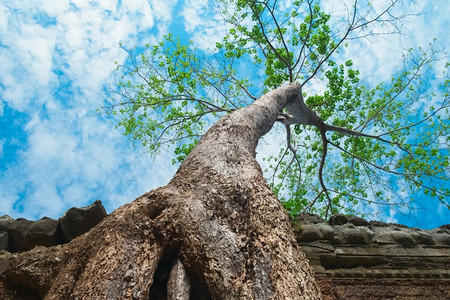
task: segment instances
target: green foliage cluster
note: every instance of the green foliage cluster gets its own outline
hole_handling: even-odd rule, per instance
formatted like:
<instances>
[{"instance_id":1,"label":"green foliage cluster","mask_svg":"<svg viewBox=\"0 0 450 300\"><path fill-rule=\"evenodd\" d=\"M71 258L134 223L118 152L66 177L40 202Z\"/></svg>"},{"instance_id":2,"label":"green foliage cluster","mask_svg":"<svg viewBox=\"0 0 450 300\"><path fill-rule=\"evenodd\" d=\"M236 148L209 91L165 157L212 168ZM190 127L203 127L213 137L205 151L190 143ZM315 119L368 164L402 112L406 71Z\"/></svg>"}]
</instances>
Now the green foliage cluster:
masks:
<instances>
[{"instance_id":1,"label":"green foliage cluster","mask_svg":"<svg viewBox=\"0 0 450 300\"><path fill-rule=\"evenodd\" d=\"M434 76L433 64L440 57L431 44L429 49L414 51L410 49L405 56L404 69L393 75L389 83L382 83L372 88L362 84L357 71L352 69L352 62L348 61L338 66L332 62L324 77L327 88L323 93L307 97L306 103L317 111L323 120L330 124L366 134L357 135L334 132L328 134L329 154L333 157L325 163L323 175L331 196L331 206L337 211L348 213L359 213L360 204L369 203L392 205L407 205L410 200L421 195L430 195L436 197L447 207L450 190L448 186L449 156L449 107L448 79L442 81L437 90L431 89L426 79ZM293 214L303 211L306 207L313 212L325 214L330 201L315 178L320 166L320 159L323 154L323 142L317 133L303 125L295 125L294 131L303 144L297 151L297 155L305 161L296 167L295 173L291 165L279 163L280 157L271 158L273 168L278 168L277 180L272 180L275 189ZM292 174L301 174L301 178ZM446 72L442 78L448 77Z\"/></svg>"},{"instance_id":2,"label":"green foliage cluster","mask_svg":"<svg viewBox=\"0 0 450 300\"><path fill-rule=\"evenodd\" d=\"M338 20L342 26L336 26L336 20L322 10L318 0L294 1L287 7L279 1L221 0L215 2L215 9L229 26L229 31L210 53L195 49L194 44L183 45L171 34L158 44L129 50L129 62L117 67L119 76L108 92L108 108L110 113L121 118L118 124L134 140L139 141L154 154L165 145L174 145L174 163L182 161L205 131L218 117L250 103L256 96L291 82L301 82L306 102L329 126L325 137L315 129L298 123L289 134L288 146L280 150L279 156L263 158L267 165L268 182L293 216L305 210L326 215L332 212L356 213L366 203L397 205L408 205L409 197L417 197L424 194L436 197L449 208L450 191L448 187L449 161L449 63L442 74L437 74L433 66L447 56L430 44L428 48L410 49L403 56L403 68L393 75L390 81L373 85L361 79L351 60L340 62L338 52L348 46L348 41L373 35L369 27L379 23L391 33L398 30L401 16L396 17L391 10L398 1L388 1L385 10L377 14L370 4L355 1L346 18ZM247 64L258 76L248 76L241 64ZM313 86L322 86L321 93L313 93Z\"/></svg>"},{"instance_id":3,"label":"green foliage cluster","mask_svg":"<svg viewBox=\"0 0 450 300\"><path fill-rule=\"evenodd\" d=\"M340 45L339 41L333 37L329 23L330 16L320 10L319 1L294 1L293 6L283 12L278 10L276 0L272 4L268 1L221 1L226 8L222 12L232 26L222 42L217 43L217 48L226 52L226 58L240 58L245 55L250 55L255 63L260 65L265 72L264 92L274 89L286 83L313 77L320 67ZM234 13L230 14L228 10L233 4L237 5Z\"/></svg>"},{"instance_id":4,"label":"green foliage cluster","mask_svg":"<svg viewBox=\"0 0 450 300\"><path fill-rule=\"evenodd\" d=\"M211 57L195 49L192 44L182 45L178 39L169 33L159 44L153 45L146 44L141 50L136 48L128 50L129 60L126 64L117 66L117 76L114 84L109 86L107 92L111 97L105 99L107 103L105 107L108 113L120 118L116 127L124 127L124 134L129 136L133 141L138 141L153 154L157 154L159 150L175 145L173 163L181 162L191 150L208 127L220 116L247 104L244 94L240 86L245 84L245 79L239 80L234 78L236 71L232 66L232 62L218 55Z\"/></svg>"}]
</instances>

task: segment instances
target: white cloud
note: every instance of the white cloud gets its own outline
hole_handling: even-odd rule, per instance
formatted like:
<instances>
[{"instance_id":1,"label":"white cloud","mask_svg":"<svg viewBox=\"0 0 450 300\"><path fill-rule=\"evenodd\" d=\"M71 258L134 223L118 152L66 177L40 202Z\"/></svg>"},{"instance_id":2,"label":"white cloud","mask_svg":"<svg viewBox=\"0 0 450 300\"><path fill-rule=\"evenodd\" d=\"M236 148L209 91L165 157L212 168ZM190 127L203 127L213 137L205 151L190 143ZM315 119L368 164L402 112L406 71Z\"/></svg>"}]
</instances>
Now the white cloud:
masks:
<instances>
[{"instance_id":1,"label":"white cloud","mask_svg":"<svg viewBox=\"0 0 450 300\"><path fill-rule=\"evenodd\" d=\"M8 20L10 15L10 11L4 5L0 4L0 32L4 32L7 30Z\"/></svg>"},{"instance_id":2,"label":"white cloud","mask_svg":"<svg viewBox=\"0 0 450 300\"><path fill-rule=\"evenodd\" d=\"M13 49L20 49L20 62L22 67L26 67L30 77L36 80L35 84L42 86L48 85L51 79L52 73L51 73L53 50L56 36L54 30L44 30L38 25L31 25L29 26L23 26L23 27L20 33L24 38L18 40L12 46Z\"/></svg>"},{"instance_id":3,"label":"white cloud","mask_svg":"<svg viewBox=\"0 0 450 300\"><path fill-rule=\"evenodd\" d=\"M82 206L98 198L102 199L106 207L110 211L151 189L165 184L176 169L170 164L170 160L159 159L156 169L150 159L124 142L119 131L113 129L98 118L85 115L81 117L82 122L67 118L71 115L83 115L77 111L70 111L54 117L50 120L32 119L26 128L29 133L27 149L21 154L20 162L5 173L5 179L0 184L3 193L0 197L4 199L0 210L16 217L20 216L32 219L45 215L56 218L62 214L63 210L73 206ZM13 203L21 197L27 200L19 202L24 210L15 208Z\"/></svg>"},{"instance_id":4,"label":"white cloud","mask_svg":"<svg viewBox=\"0 0 450 300\"><path fill-rule=\"evenodd\" d=\"M172 15L174 7L176 3L176 1L166 1L154 0L150 0L149 2L154 14L157 19L169 23L173 17L173 15Z\"/></svg>"},{"instance_id":5,"label":"white cloud","mask_svg":"<svg viewBox=\"0 0 450 300\"><path fill-rule=\"evenodd\" d=\"M39 4L40 9L45 12L51 17L56 17L62 14L69 9L71 3L67 0L56 0L50 1L46 0L48 1L42 1Z\"/></svg>"},{"instance_id":6,"label":"white cloud","mask_svg":"<svg viewBox=\"0 0 450 300\"><path fill-rule=\"evenodd\" d=\"M175 170L169 161L159 161L158 171L152 171L154 164L142 151L133 149L130 143L111 125L94 115L94 109L101 105L99 92L115 67L113 61L123 61L126 55L117 45L122 42L130 47L138 42L138 35L145 33L150 38L166 28L171 18L162 14L170 13L174 4L160 4L143 0L130 2L104 1L44 1L40 3L28 1L15 1L6 6L0 5L0 33L2 37L0 51L0 80L3 90L1 96L3 101L13 109L28 114L29 120L23 128L27 136L19 142L16 160L8 162L9 169L2 173L0 184L0 212L33 219L46 215L57 219L68 207L84 205L101 198L109 211L151 189L166 183ZM153 30L156 21L158 19L158 28Z\"/></svg>"},{"instance_id":7,"label":"white cloud","mask_svg":"<svg viewBox=\"0 0 450 300\"><path fill-rule=\"evenodd\" d=\"M223 36L228 32L228 25L223 20L221 16L212 10L207 8L213 4L206 0L202 1L190 0L185 1L183 10L181 14L184 19L184 23L185 29L188 33L192 34L191 39L199 49L206 50L213 50L217 42L221 41Z\"/></svg>"}]
</instances>

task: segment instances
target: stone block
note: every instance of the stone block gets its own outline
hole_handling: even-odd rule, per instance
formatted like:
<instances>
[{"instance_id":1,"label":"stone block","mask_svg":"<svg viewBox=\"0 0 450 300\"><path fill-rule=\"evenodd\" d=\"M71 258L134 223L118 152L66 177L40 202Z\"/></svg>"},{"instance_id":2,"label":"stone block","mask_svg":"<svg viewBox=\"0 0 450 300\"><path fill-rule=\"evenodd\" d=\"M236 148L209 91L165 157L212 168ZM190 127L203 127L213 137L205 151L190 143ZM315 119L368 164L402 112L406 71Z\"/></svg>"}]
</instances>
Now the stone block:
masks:
<instances>
[{"instance_id":1,"label":"stone block","mask_svg":"<svg viewBox=\"0 0 450 300\"><path fill-rule=\"evenodd\" d=\"M32 221L20 218L10 224L7 231L10 238L10 248L12 252L22 252L30 250L39 245L49 247L59 244L61 238L58 229L58 221L45 217L37 221Z\"/></svg>"},{"instance_id":2,"label":"stone block","mask_svg":"<svg viewBox=\"0 0 450 300\"><path fill-rule=\"evenodd\" d=\"M369 221L369 226L374 227L387 227L388 225L387 223L379 221L371 220L373 221Z\"/></svg>"},{"instance_id":3,"label":"stone block","mask_svg":"<svg viewBox=\"0 0 450 300\"><path fill-rule=\"evenodd\" d=\"M298 241L305 242L310 242L319 240L323 239L323 235L319 228L318 229L315 225L305 224L301 225L301 229L300 234L298 238Z\"/></svg>"},{"instance_id":4,"label":"stone block","mask_svg":"<svg viewBox=\"0 0 450 300\"><path fill-rule=\"evenodd\" d=\"M326 222L324 219L317 215L308 213L303 213L297 216L296 220L300 225L303 224L310 224L324 223Z\"/></svg>"},{"instance_id":5,"label":"stone block","mask_svg":"<svg viewBox=\"0 0 450 300\"><path fill-rule=\"evenodd\" d=\"M355 216L352 215L347 217L348 221L349 222L356 226L368 226L369 224L369 222L362 218Z\"/></svg>"},{"instance_id":6,"label":"stone block","mask_svg":"<svg viewBox=\"0 0 450 300\"><path fill-rule=\"evenodd\" d=\"M3 250L9 250L9 236L7 232L5 231L0 231L0 251Z\"/></svg>"},{"instance_id":7,"label":"stone block","mask_svg":"<svg viewBox=\"0 0 450 300\"><path fill-rule=\"evenodd\" d=\"M346 243L351 244L368 244L370 240L368 236L361 230L357 228L347 228L342 231L346 241Z\"/></svg>"},{"instance_id":8,"label":"stone block","mask_svg":"<svg viewBox=\"0 0 450 300\"><path fill-rule=\"evenodd\" d=\"M349 222L346 216L342 214L334 214L336 215L331 216L329 220L329 224L332 225L343 225Z\"/></svg>"},{"instance_id":9,"label":"stone block","mask_svg":"<svg viewBox=\"0 0 450 300\"><path fill-rule=\"evenodd\" d=\"M420 231L418 231L418 238L416 239L418 244L428 245L432 245L436 244L436 242L432 235L428 233Z\"/></svg>"},{"instance_id":10,"label":"stone block","mask_svg":"<svg viewBox=\"0 0 450 300\"><path fill-rule=\"evenodd\" d=\"M429 231L438 244L445 245L450 245L450 230L440 227Z\"/></svg>"},{"instance_id":11,"label":"stone block","mask_svg":"<svg viewBox=\"0 0 450 300\"><path fill-rule=\"evenodd\" d=\"M96 200L94 203L86 207L80 208L75 207L71 208L59 219L59 223L64 241L65 243L69 242L76 237L87 232L98 224L107 214L100 200Z\"/></svg>"},{"instance_id":12,"label":"stone block","mask_svg":"<svg viewBox=\"0 0 450 300\"><path fill-rule=\"evenodd\" d=\"M12 252L20 252L24 251L29 250L27 244L26 238L28 227L34 222L23 218L18 218L8 226L7 232L8 232L10 239L10 248Z\"/></svg>"},{"instance_id":13,"label":"stone block","mask_svg":"<svg viewBox=\"0 0 450 300\"><path fill-rule=\"evenodd\" d=\"M400 245L410 247L415 245L416 244L412 235L404 231L391 231L389 235L395 243L400 244Z\"/></svg>"},{"instance_id":14,"label":"stone block","mask_svg":"<svg viewBox=\"0 0 450 300\"><path fill-rule=\"evenodd\" d=\"M320 223L316 225L317 229L318 227L322 233L324 239L331 241L333 241L335 235L335 231L333 227L325 223Z\"/></svg>"},{"instance_id":15,"label":"stone block","mask_svg":"<svg viewBox=\"0 0 450 300\"><path fill-rule=\"evenodd\" d=\"M14 220L13 218L12 218L8 215L4 215L0 217L0 231L6 231L8 227Z\"/></svg>"}]
</instances>

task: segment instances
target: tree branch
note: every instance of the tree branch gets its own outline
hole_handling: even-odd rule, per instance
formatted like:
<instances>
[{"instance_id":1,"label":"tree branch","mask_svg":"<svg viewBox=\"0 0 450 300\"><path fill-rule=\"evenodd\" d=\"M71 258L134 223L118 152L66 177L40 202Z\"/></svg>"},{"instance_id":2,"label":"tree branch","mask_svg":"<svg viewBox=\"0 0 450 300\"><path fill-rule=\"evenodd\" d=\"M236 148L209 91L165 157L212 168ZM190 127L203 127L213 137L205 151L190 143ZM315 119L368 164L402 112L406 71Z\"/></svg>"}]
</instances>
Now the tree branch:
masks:
<instances>
[{"instance_id":1,"label":"tree branch","mask_svg":"<svg viewBox=\"0 0 450 300\"><path fill-rule=\"evenodd\" d=\"M253 5L249 3L249 7L250 7L254 15L257 19L260 27L261 29L261 33L262 33L264 38L271 49L275 54L280 61L283 62L284 65L289 66L288 61L287 63L275 48L272 44L272 43L269 39L264 29L265 26L264 25L262 22L260 15L256 12L254 7Z\"/></svg>"},{"instance_id":2,"label":"tree branch","mask_svg":"<svg viewBox=\"0 0 450 300\"><path fill-rule=\"evenodd\" d=\"M326 161L326 157L328 152L328 141L326 137L326 131L325 130L321 131L320 130L322 141L323 150L319 168L318 173L319 180L321 187L325 194L328 201L328 202L325 214L326 218L328 218L328 214L329 210L332 214L333 212L332 201L330 196L328 192L328 189L325 184L323 178L323 169Z\"/></svg>"}]
</instances>

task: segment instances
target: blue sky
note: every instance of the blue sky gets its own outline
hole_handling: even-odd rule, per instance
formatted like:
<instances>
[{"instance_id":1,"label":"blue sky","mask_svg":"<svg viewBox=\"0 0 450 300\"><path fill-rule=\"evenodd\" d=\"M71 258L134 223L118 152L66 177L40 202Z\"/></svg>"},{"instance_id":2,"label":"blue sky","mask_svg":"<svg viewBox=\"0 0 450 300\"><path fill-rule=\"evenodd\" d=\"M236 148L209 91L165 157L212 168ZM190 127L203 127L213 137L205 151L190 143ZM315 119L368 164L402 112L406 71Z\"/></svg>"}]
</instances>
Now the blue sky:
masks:
<instances>
[{"instance_id":1,"label":"blue sky","mask_svg":"<svg viewBox=\"0 0 450 300\"><path fill-rule=\"evenodd\" d=\"M202 11L204 1L185 0L181 1L136 0L130 1L70 1L66 0L18 1L0 0L0 215L7 214L15 218L37 219L44 216L58 218L70 207L88 205L96 199L102 200L108 212L134 199L145 192L163 185L168 182L176 170L171 164L171 157L159 156L153 159L140 148L135 148L108 119L94 112L102 104L101 95L104 84L111 82L115 62L124 62L126 54L119 46L119 41L126 47L157 42L167 32L191 38L198 48L205 49L214 45L225 31L225 27L216 16ZM386 36L382 39L360 42L345 51L362 73L378 80L387 79L400 64L400 53L402 49L419 44L425 45L435 36L440 44L449 50L448 33L450 9L446 0L422 2L412 7L406 6L404 10L414 13L425 13L408 20L404 25L410 36ZM429 229L450 222L450 212L434 200L424 199L427 208L414 216L399 214L394 211L381 211L379 218L386 220ZM279 136L272 134L258 153L277 153L280 141ZM336 10L339 6L339 1L325 1L325 9Z\"/></svg>"}]
</instances>

